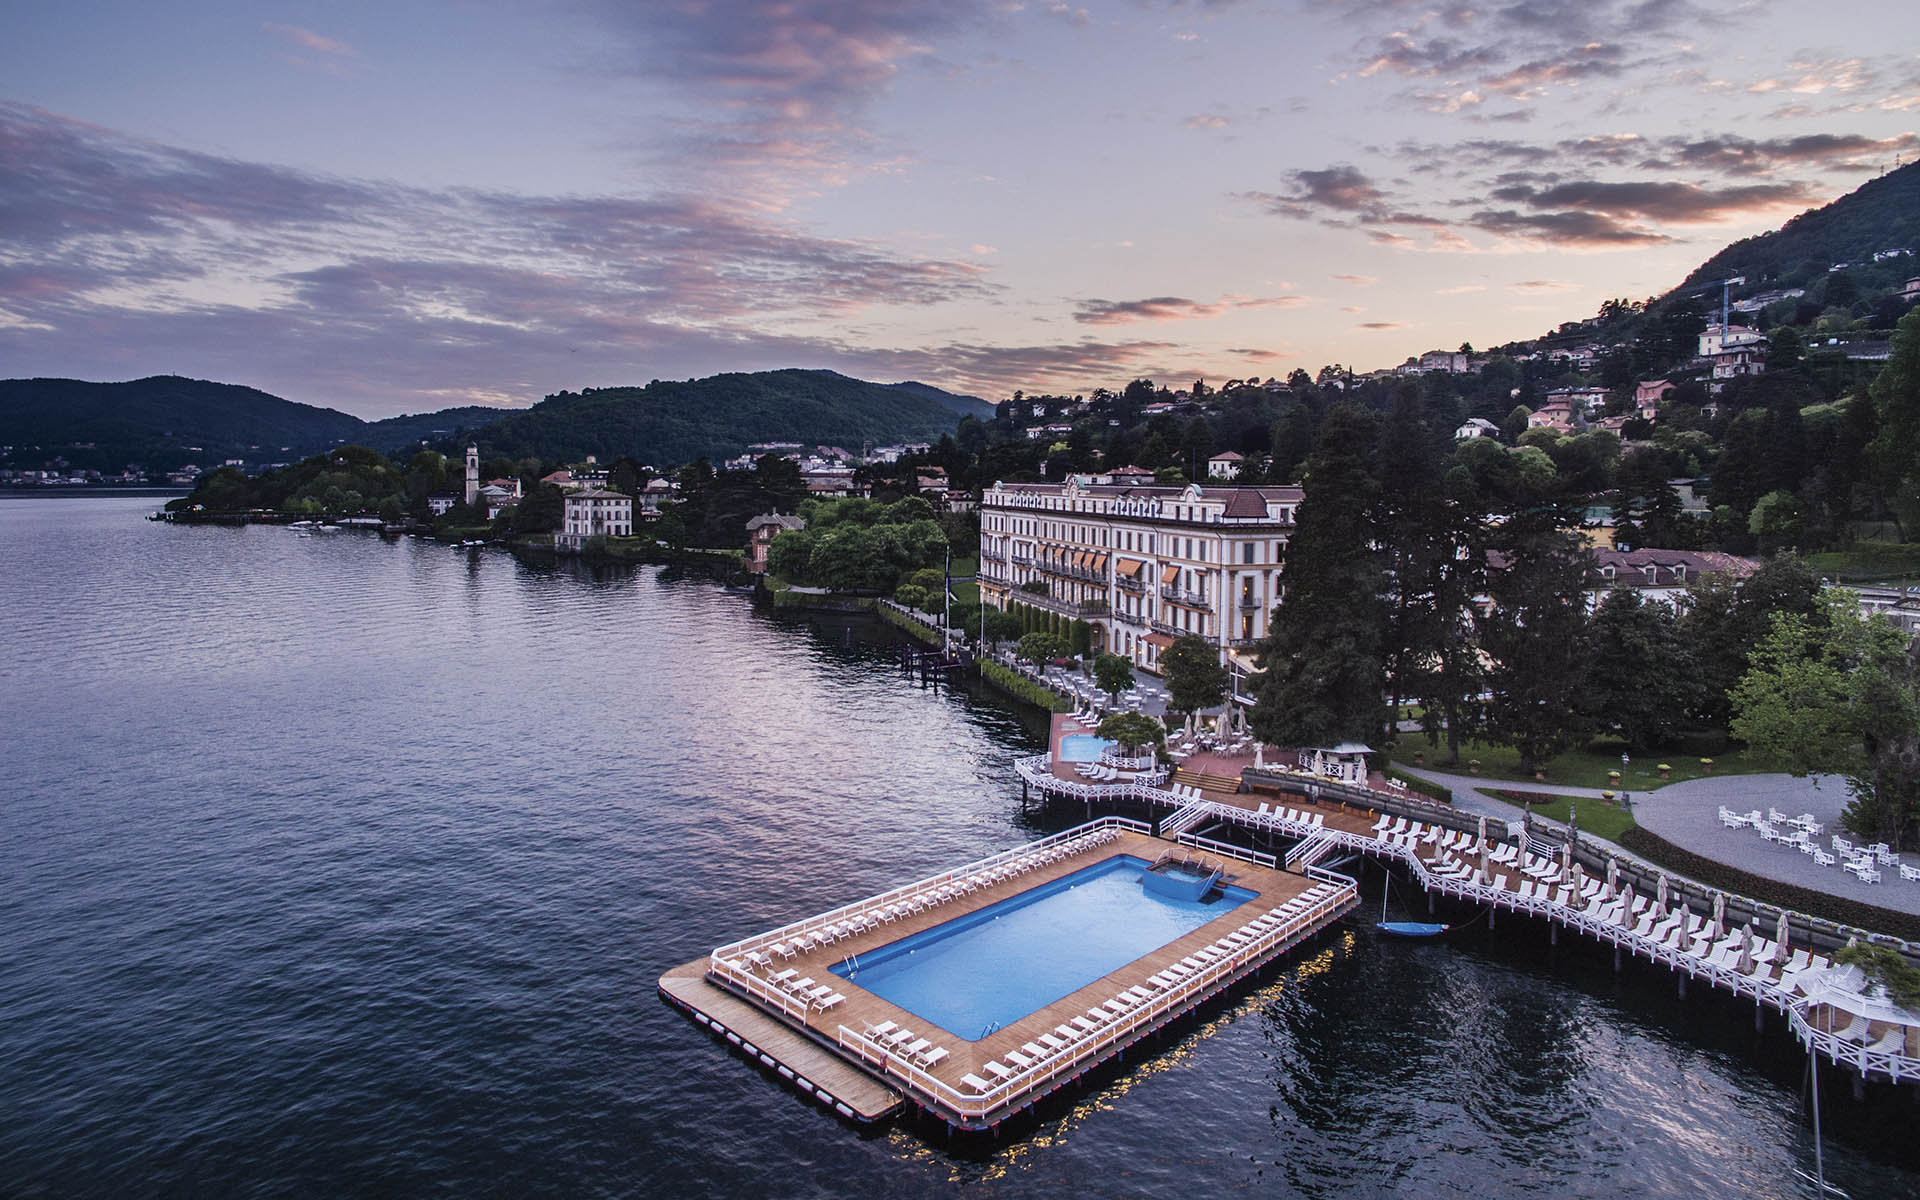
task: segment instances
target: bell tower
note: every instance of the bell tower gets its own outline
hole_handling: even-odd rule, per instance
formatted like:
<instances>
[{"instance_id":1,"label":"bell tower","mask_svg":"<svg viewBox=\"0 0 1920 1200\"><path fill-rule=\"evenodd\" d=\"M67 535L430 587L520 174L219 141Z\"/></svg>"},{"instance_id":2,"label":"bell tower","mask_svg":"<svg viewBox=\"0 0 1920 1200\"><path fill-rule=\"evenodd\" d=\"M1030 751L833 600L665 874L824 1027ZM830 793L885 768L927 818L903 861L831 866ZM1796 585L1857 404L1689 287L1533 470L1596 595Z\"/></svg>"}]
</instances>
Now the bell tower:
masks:
<instances>
[{"instance_id":1,"label":"bell tower","mask_svg":"<svg viewBox=\"0 0 1920 1200\"><path fill-rule=\"evenodd\" d=\"M469 445L466 450L464 503L471 506L476 500L479 493L479 474L477 446Z\"/></svg>"}]
</instances>

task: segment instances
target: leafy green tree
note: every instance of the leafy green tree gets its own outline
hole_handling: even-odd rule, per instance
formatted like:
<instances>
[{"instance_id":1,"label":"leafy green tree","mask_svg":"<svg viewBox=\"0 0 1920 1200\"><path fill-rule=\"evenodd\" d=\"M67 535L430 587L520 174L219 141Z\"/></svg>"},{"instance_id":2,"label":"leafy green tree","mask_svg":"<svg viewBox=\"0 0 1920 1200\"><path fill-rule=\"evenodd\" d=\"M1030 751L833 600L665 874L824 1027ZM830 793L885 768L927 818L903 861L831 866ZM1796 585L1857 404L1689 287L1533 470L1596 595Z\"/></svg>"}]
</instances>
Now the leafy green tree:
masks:
<instances>
[{"instance_id":1,"label":"leafy green tree","mask_svg":"<svg viewBox=\"0 0 1920 1200\"><path fill-rule=\"evenodd\" d=\"M1843 822L1856 833L1902 847L1910 845L1920 806L1920 674L1909 639L1888 621L1860 614L1857 595L1840 588L1824 592L1816 614L1781 613L1753 656L1753 666L1733 690L1733 730L1759 762L1795 773L1836 772L1847 775L1854 799L1843 815Z\"/></svg>"},{"instance_id":2,"label":"leafy green tree","mask_svg":"<svg viewBox=\"0 0 1920 1200\"><path fill-rule=\"evenodd\" d=\"M1689 599L1680 623L1682 636L1692 652L1694 670L1700 686L1696 720L1707 728L1726 729L1732 719L1729 693L1750 668L1753 649L1769 634L1775 613L1795 613L1806 617L1816 612L1821 583L1805 561L1789 554L1770 559L1743 582L1724 572L1713 573L1689 584Z\"/></svg>"},{"instance_id":3,"label":"leafy green tree","mask_svg":"<svg viewBox=\"0 0 1920 1200\"><path fill-rule=\"evenodd\" d=\"M1869 394L1880 429L1869 449L1875 477L1890 507L1905 527L1912 528L1920 519L1920 306L1901 319L1894 333L1890 358L1869 387Z\"/></svg>"},{"instance_id":4,"label":"leafy green tree","mask_svg":"<svg viewBox=\"0 0 1920 1200\"><path fill-rule=\"evenodd\" d=\"M1165 727L1160 720L1136 712L1112 714L1103 720L1096 730L1098 736L1114 743L1134 757L1141 748L1155 748L1164 743Z\"/></svg>"},{"instance_id":5,"label":"leafy green tree","mask_svg":"<svg viewBox=\"0 0 1920 1200\"><path fill-rule=\"evenodd\" d=\"M1019 618L1013 614L1004 610L989 608L984 617L985 635L989 645L997 647L1003 641L1021 636L1022 628Z\"/></svg>"},{"instance_id":6,"label":"leafy green tree","mask_svg":"<svg viewBox=\"0 0 1920 1200\"><path fill-rule=\"evenodd\" d=\"M1755 537L1762 552L1769 554L1796 547L1799 542L1805 518L1805 505L1793 492L1781 490L1768 493L1756 502L1749 517L1748 532Z\"/></svg>"},{"instance_id":7,"label":"leafy green tree","mask_svg":"<svg viewBox=\"0 0 1920 1200\"><path fill-rule=\"evenodd\" d=\"M540 484L527 491L523 498L513 507L512 530L516 535L549 533L559 530L564 522L564 494L556 485Z\"/></svg>"},{"instance_id":8,"label":"leafy green tree","mask_svg":"<svg viewBox=\"0 0 1920 1200\"><path fill-rule=\"evenodd\" d=\"M790 580L805 578L818 535L806 530L785 530L775 535L768 548L768 572Z\"/></svg>"},{"instance_id":9,"label":"leafy green tree","mask_svg":"<svg viewBox=\"0 0 1920 1200\"><path fill-rule=\"evenodd\" d=\"M1492 610L1480 623L1482 647L1490 659L1487 731L1491 737L1518 750L1523 770L1530 772L1581 741L1591 728L1584 587L1590 563L1572 536L1542 537L1505 551L1505 564L1489 573Z\"/></svg>"},{"instance_id":10,"label":"leafy green tree","mask_svg":"<svg viewBox=\"0 0 1920 1200\"><path fill-rule=\"evenodd\" d=\"M1189 635L1179 638L1159 656L1159 663L1168 688L1170 710L1189 713L1216 706L1224 700L1230 680L1227 670L1220 665L1218 651L1203 638Z\"/></svg>"},{"instance_id":11,"label":"leafy green tree","mask_svg":"<svg viewBox=\"0 0 1920 1200\"><path fill-rule=\"evenodd\" d=\"M1370 412L1350 400L1330 410L1306 469L1305 496L1296 513L1296 530L1287 545L1281 580L1283 598L1256 653L1261 670L1251 683L1256 702L1251 718L1255 731L1267 742L1283 746L1321 746L1348 740L1377 740L1384 719L1383 572L1375 514L1381 488L1370 467L1378 425Z\"/></svg>"},{"instance_id":12,"label":"leafy green tree","mask_svg":"<svg viewBox=\"0 0 1920 1200\"><path fill-rule=\"evenodd\" d=\"M1598 731L1614 734L1637 750L1667 744L1699 707L1699 682L1692 655L1673 610L1664 604L1645 601L1633 587L1615 586L1602 601L1589 624L1590 700Z\"/></svg>"},{"instance_id":13,"label":"leafy green tree","mask_svg":"<svg viewBox=\"0 0 1920 1200\"><path fill-rule=\"evenodd\" d=\"M1037 630L1021 636L1016 645L1015 653L1018 658L1038 666L1053 659L1065 657L1067 653L1066 641L1058 635L1047 631Z\"/></svg>"},{"instance_id":14,"label":"leafy green tree","mask_svg":"<svg viewBox=\"0 0 1920 1200\"><path fill-rule=\"evenodd\" d=\"M1093 661L1093 676L1098 686L1116 701L1119 694L1133 685L1134 680L1131 663L1124 657L1111 654L1101 654Z\"/></svg>"},{"instance_id":15,"label":"leafy green tree","mask_svg":"<svg viewBox=\"0 0 1920 1200\"><path fill-rule=\"evenodd\" d=\"M925 589L913 584L905 584L896 590L893 597L896 602L912 609L925 609L928 598Z\"/></svg>"}]
</instances>

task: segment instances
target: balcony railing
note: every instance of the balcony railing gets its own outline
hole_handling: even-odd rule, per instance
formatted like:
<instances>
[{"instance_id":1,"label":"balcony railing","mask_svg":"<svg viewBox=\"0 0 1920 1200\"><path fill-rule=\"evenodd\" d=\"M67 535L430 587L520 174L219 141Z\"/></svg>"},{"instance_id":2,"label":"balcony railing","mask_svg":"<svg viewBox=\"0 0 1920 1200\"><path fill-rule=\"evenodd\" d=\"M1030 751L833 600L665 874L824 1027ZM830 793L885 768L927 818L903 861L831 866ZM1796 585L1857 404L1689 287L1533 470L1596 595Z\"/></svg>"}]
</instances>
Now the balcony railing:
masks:
<instances>
[{"instance_id":1,"label":"balcony railing","mask_svg":"<svg viewBox=\"0 0 1920 1200\"><path fill-rule=\"evenodd\" d=\"M1162 586L1161 595L1167 601L1203 611L1211 611L1212 607L1210 600L1201 594L1182 591L1176 588Z\"/></svg>"},{"instance_id":2,"label":"balcony railing","mask_svg":"<svg viewBox=\"0 0 1920 1200\"><path fill-rule=\"evenodd\" d=\"M1006 562L1008 557L1005 552L990 550L983 547L979 555L983 561L1002 562Z\"/></svg>"},{"instance_id":3,"label":"balcony railing","mask_svg":"<svg viewBox=\"0 0 1920 1200\"><path fill-rule=\"evenodd\" d=\"M1012 597L1014 602L1026 604L1071 617L1095 617L1108 615L1108 606L1105 600L1093 600L1079 601L1045 594L1021 592Z\"/></svg>"},{"instance_id":4,"label":"balcony railing","mask_svg":"<svg viewBox=\"0 0 1920 1200\"><path fill-rule=\"evenodd\" d=\"M1116 577L1115 583L1120 590L1139 595L1144 595L1147 590L1146 584L1138 578L1123 575Z\"/></svg>"},{"instance_id":5,"label":"balcony railing","mask_svg":"<svg viewBox=\"0 0 1920 1200\"><path fill-rule=\"evenodd\" d=\"M1238 601L1238 607L1243 610L1256 611L1262 607L1262 600L1259 596L1243 594Z\"/></svg>"},{"instance_id":6,"label":"balcony railing","mask_svg":"<svg viewBox=\"0 0 1920 1200\"><path fill-rule=\"evenodd\" d=\"M1010 560L1014 565L1025 566L1032 566L1034 561L1032 555L1015 552L1010 555Z\"/></svg>"},{"instance_id":7,"label":"balcony railing","mask_svg":"<svg viewBox=\"0 0 1920 1200\"><path fill-rule=\"evenodd\" d=\"M1104 574L1077 567L1055 562L1042 561L1036 564L1036 569L1045 573L1059 577L1085 582L1103 584L1107 582Z\"/></svg>"}]
</instances>

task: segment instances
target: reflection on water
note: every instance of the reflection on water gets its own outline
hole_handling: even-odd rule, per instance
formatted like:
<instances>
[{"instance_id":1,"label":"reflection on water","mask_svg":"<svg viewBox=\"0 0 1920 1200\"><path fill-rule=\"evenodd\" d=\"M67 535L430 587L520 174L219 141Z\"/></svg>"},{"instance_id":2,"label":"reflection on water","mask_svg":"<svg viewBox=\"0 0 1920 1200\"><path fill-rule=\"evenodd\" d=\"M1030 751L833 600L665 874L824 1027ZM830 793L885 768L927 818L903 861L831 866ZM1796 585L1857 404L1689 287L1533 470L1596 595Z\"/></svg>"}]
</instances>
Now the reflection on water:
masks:
<instances>
[{"instance_id":1,"label":"reflection on water","mask_svg":"<svg viewBox=\"0 0 1920 1200\"><path fill-rule=\"evenodd\" d=\"M708 584L647 569L594 571L352 534L300 538L283 529L176 529L139 521L151 500L0 500L9 622L0 657L5 694L6 816L0 836L0 1191L23 1195L414 1193L839 1196L847 1193L1189 1196L1196 1190L1282 1194L1800 1195L1812 1148L1799 1116L1799 1061L1780 1035L1753 1036L1750 1010L1712 996L1677 1002L1670 981L1641 969L1614 978L1602 956L1513 923L1446 945L1379 943L1357 918L1147 1055L1102 1072L1001 1141L948 1142L936 1129L856 1134L734 1058L654 996L658 973L724 940L1005 847L1072 819L1023 810L1008 765L1041 745L1042 722L987 697L922 688L890 668L884 632L849 621L773 618ZM1856 1195L1913 1193L1912 1101L1878 1088L1862 1110L1837 1085L1828 1124L1861 1130L1829 1145L1829 1173Z\"/></svg>"}]
</instances>

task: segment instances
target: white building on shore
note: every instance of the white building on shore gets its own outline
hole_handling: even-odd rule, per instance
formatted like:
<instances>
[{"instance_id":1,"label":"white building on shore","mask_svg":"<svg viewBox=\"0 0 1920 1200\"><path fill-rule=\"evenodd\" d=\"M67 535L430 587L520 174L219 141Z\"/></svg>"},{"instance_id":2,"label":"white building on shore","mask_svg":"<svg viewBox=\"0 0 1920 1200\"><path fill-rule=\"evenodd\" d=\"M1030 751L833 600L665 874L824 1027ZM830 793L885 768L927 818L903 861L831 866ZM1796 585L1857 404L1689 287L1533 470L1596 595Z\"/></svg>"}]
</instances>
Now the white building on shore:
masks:
<instances>
[{"instance_id":1,"label":"white building on shore","mask_svg":"<svg viewBox=\"0 0 1920 1200\"><path fill-rule=\"evenodd\" d=\"M569 492L564 496L563 530L555 534L555 549L561 551L579 552L590 537L610 536L631 537L633 528L633 499L624 493L592 488Z\"/></svg>"},{"instance_id":2,"label":"white building on shore","mask_svg":"<svg viewBox=\"0 0 1920 1200\"><path fill-rule=\"evenodd\" d=\"M1263 635L1279 594L1280 560L1304 492L1297 487L1156 486L1114 482L1111 476L1075 476L1061 484L996 483L983 494L980 586L984 600L1001 608L1020 603L1091 623L1094 650L1118 654L1145 668L1157 669L1158 654L1181 635L1198 635L1218 647L1224 660L1238 653L1242 668L1252 666L1245 654Z\"/></svg>"}]
</instances>

